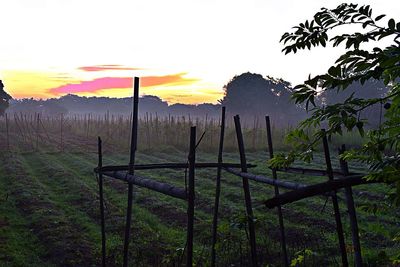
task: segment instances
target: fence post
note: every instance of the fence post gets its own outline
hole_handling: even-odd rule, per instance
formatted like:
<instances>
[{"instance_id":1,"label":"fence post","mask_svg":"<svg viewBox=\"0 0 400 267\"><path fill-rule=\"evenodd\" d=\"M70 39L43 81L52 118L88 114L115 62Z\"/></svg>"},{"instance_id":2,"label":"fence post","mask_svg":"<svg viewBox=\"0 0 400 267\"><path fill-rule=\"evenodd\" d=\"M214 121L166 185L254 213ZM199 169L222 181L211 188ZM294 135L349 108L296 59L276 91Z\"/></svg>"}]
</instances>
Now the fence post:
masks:
<instances>
[{"instance_id":1,"label":"fence post","mask_svg":"<svg viewBox=\"0 0 400 267\"><path fill-rule=\"evenodd\" d=\"M332 195L332 201L334 212L338 237L341 254L342 261L342 265L343 267L347 267L348 266L348 262L345 242L342 224L340 214L339 206L336 191L334 191ZM333 180L334 179L333 174L333 170L332 168L330 155L328 143L325 130L323 128L322 131L322 138L325 158L327 169L328 178L329 180Z\"/></svg>"},{"instance_id":2,"label":"fence post","mask_svg":"<svg viewBox=\"0 0 400 267\"><path fill-rule=\"evenodd\" d=\"M351 187L346 187L345 190L346 202L349 215L351 229L353 246L354 250L354 265L357 267L362 267L362 262L361 247L359 237L359 232L356 213L354 201ZM349 175L349 171L347 162L343 159L339 159L341 169L345 176ZM344 143L339 150L339 155L343 154L346 149Z\"/></svg>"},{"instance_id":3,"label":"fence post","mask_svg":"<svg viewBox=\"0 0 400 267\"><path fill-rule=\"evenodd\" d=\"M251 257L251 266L256 267L258 266L257 261L256 243L254 223L254 219L252 207L251 198L249 187L249 183L247 178L242 177L243 188L244 192L245 200L246 210L248 221L249 235L250 239ZM247 172L247 166L244 146L243 137L241 129L240 118L237 114L234 118L236 132L240 156L241 170L243 172Z\"/></svg>"},{"instance_id":4,"label":"fence post","mask_svg":"<svg viewBox=\"0 0 400 267\"><path fill-rule=\"evenodd\" d=\"M104 208L103 189L103 176L101 171L99 171L98 177L99 191L100 205L101 225L102 248L102 266L105 267L106 265L106 245L105 224ZM102 165L102 141L100 137L98 137L98 166L99 170L101 169Z\"/></svg>"},{"instance_id":5,"label":"fence post","mask_svg":"<svg viewBox=\"0 0 400 267\"><path fill-rule=\"evenodd\" d=\"M286 244L285 232L283 219L282 210L280 205L277 205L277 210L279 221L281 240L282 257L284 266L289 266L287 251ZM272 135L270 122L270 118L271 117L267 116L265 117L266 121L267 137L268 147L270 159L274 158L272 139ZM277 173L275 168L272 168L272 175L274 180L278 179L277 178ZM277 185L275 185L274 188L275 192L275 196L279 196L279 189Z\"/></svg>"},{"instance_id":6,"label":"fence post","mask_svg":"<svg viewBox=\"0 0 400 267\"><path fill-rule=\"evenodd\" d=\"M222 107L221 124L221 125L218 154L218 162L216 182L216 186L215 199L213 219L212 238L211 264L212 267L216 266L215 265L216 259L216 255L215 246L217 239L217 235L218 215L219 205L220 193L221 181L220 183L221 178L221 174L223 158L222 159L223 149L224 138L225 126L225 107Z\"/></svg>"},{"instance_id":7,"label":"fence post","mask_svg":"<svg viewBox=\"0 0 400 267\"><path fill-rule=\"evenodd\" d=\"M134 81L134 100L132 118L132 126L131 139L130 154L129 171L128 171L130 175L134 175L135 153L136 153L137 143L138 118L138 112L139 90L139 78L135 76ZM125 231L124 244L124 251L123 266L126 267L128 266L129 238L130 234L132 211L133 184L128 183L128 199L127 210Z\"/></svg>"},{"instance_id":8,"label":"fence post","mask_svg":"<svg viewBox=\"0 0 400 267\"><path fill-rule=\"evenodd\" d=\"M195 164L196 142L196 127L190 127L190 144L188 162L189 160L189 169L188 192L188 205L187 214L188 218L187 229L187 253L186 266L189 267L193 266L193 242L194 220L194 211L195 189Z\"/></svg>"}]
</instances>

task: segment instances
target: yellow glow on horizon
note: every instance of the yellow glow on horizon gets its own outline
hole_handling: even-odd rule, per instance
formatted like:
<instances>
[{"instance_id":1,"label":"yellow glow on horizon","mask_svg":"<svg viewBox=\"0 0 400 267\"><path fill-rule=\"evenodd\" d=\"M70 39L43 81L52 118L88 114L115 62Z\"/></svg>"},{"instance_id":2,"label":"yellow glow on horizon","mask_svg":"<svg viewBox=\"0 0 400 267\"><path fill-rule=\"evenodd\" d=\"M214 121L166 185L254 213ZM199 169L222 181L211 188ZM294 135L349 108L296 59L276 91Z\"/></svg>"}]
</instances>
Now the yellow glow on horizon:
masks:
<instances>
[{"instance_id":1,"label":"yellow glow on horizon","mask_svg":"<svg viewBox=\"0 0 400 267\"><path fill-rule=\"evenodd\" d=\"M59 97L66 94L60 94L52 93L50 89L59 87L71 83L79 83L84 76L66 73L62 74L55 72L37 72L21 70L3 71L3 81L7 92L15 99L28 98L43 99ZM218 89L216 85L203 82L193 78L187 82L167 83L154 86L141 86L141 95L154 95L159 97L170 104L181 103L187 104L216 103L223 97L223 93L222 89ZM84 92L72 93L81 96L114 97L119 98L132 96L133 89L129 88L111 88L107 89L97 90L93 92ZM170 77L168 75L159 77ZM93 77L89 72L88 76ZM75 79L69 76L77 77Z\"/></svg>"},{"instance_id":2,"label":"yellow glow on horizon","mask_svg":"<svg viewBox=\"0 0 400 267\"><path fill-rule=\"evenodd\" d=\"M22 98L33 98L37 99L42 98L47 99L55 96L47 92L46 88L56 87L61 85L64 81L53 79L51 79L49 73L41 72L27 71L19 70L17 71L12 70L8 71L3 71L3 82L6 90L12 97L17 99Z\"/></svg>"}]
</instances>

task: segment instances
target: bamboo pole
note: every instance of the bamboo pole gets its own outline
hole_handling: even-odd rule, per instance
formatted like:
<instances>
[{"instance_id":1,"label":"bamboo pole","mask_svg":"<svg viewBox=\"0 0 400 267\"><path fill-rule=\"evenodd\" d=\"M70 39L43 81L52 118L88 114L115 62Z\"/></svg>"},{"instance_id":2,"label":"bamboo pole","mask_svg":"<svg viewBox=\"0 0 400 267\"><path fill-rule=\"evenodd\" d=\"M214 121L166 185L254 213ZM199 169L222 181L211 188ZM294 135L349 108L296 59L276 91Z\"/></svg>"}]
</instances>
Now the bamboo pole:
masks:
<instances>
[{"instance_id":1,"label":"bamboo pole","mask_svg":"<svg viewBox=\"0 0 400 267\"><path fill-rule=\"evenodd\" d=\"M297 201L306 198L324 194L336 190L343 188L364 184L375 183L374 181L368 181L362 178L362 175L353 175L355 176L350 176L341 179L329 180L325 182L302 187L293 191L281 194L264 202L268 208L273 208L279 205L283 205ZM334 194L328 194L331 196Z\"/></svg>"},{"instance_id":2,"label":"bamboo pole","mask_svg":"<svg viewBox=\"0 0 400 267\"><path fill-rule=\"evenodd\" d=\"M20 119L18 115L14 113L14 120L18 130L19 130L20 133L25 143L26 141L27 143L27 139L22 128L19 123Z\"/></svg>"},{"instance_id":3,"label":"bamboo pole","mask_svg":"<svg viewBox=\"0 0 400 267\"><path fill-rule=\"evenodd\" d=\"M354 265L357 267L361 267L362 265L361 244L360 246L359 232L356 213L354 201L353 197L352 188L350 187L346 187L345 190L346 201L349 217L352 236L352 240L354 251ZM342 159L339 160L342 172L346 175L348 175L349 171L347 162ZM339 155L344 153L346 149L344 144L339 150Z\"/></svg>"},{"instance_id":4,"label":"bamboo pole","mask_svg":"<svg viewBox=\"0 0 400 267\"><path fill-rule=\"evenodd\" d=\"M243 188L244 192L246 209L246 212L248 220L249 235L250 239L251 259L251 266L258 267L257 261L256 240L255 236L254 219L252 207L251 198L249 187L249 183L247 178L242 177ZM240 155L241 167L242 172L247 172L246 159L244 145L242 131L241 132L240 118L238 114L234 118L236 132L238 144L239 151Z\"/></svg>"},{"instance_id":5,"label":"bamboo pole","mask_svg":"<svg viewBox=\"0 0 400 267\"><path fill-rule=\"evenodd\" d=\"M185 163L168 163L146 164L138 164L134 166L135 170L139 170L162 169L184 169L189 167L188 163L187 162ZM195 167L198 168L218 168L220 164L222 168L240 168L242 164L230 163L195 163ZM101 168L96 167L94 170L95 172L118 171L125 171L129 170L129 165L118 165L114 166L104 166ZM246 164L247 168L250 168L258 166L256 165L250 164Z\"/></svg>"},{"instance_id":6,"label":"bamboo pole","mask_svg":"<svg viewBox=\"0 0 400 267\"><path fill-rule=\"evenodd\" d=\"M215 246L217 239L218 214L219 207L219 203L221 187L221 175L223 159L223 145L224 141L225 123L225 107L222 107L221 122L220 138L219 142L218 157L218 162L216 182L216 186L215 199L213 219L212 234L212 238L211 261L211 266L214 267L216 262L216 255Z\"/></svg>"},{"instance_id":7,"label":"bamboo pole","mask_svg":"<svg viewBox=\"0 0 400 267\"><path fill-rule=\"evenodd\" d=\"M334 212L336 224L336 228L338 237L339 245L341 253L342 265L343 267L347 267L348 263L346 247L341 219L340 214L339 206L337 196L335 191L332 197L332 201ZM327 168L328 177L329 181L333 181L334 180L332 168L330 155L328 143L325 130L323 128L322 130L322 134L323 134L322 138L325 158L325 160Z\"/></svg>"},{"instance_id":8,"label":"bamboo pole","mask_svg":"<svg viewBox=\"0 0 400 267\"><path fill-rule=\"evenodd\" d=\"M187 229L187 251L186 266L189 267L193 266L193 246L194 216L194 212L195 190L195 165L196 143L196 127L190 127L190 142L188 162L189 162L189 170L188 193L188 203L187 214L188 218Z\"/></svg>"},{"instance_id":9,"label":"bamboo pole","mask_svg":"<svg viewBox=\"0 0 400 267\"><path fill-rule=\"evenodd\" d=\"M263 183L270 185L288 189L296 190L307 186L308 185L288 181L278 180L261 175L257 175L249 173L242 172L229 167L224 167L224 170L228 172L237 176L251 180L258 182Z\"/></svg>"},{"instance_id":10,"label":"bamboo pole","mask_svg":"<svg viewBox=\"0 0 400 267\"><path fill-rule=\"evenodd\" d=\"M134 92L132 120L132 129L131 138L129 170L129 175L134 175L135 153L136 153L137 143L138 119L138 111L139 89L139 78L135 76L134 81ZM126 267L128 266L129 239L130 234L132 211L133 184L129 182L128 187L128 195L127 210L125 231L124 244L124 251L123 266Z\"/></svg>"},{"instance_id":11,"label":"bamboo pole","mask_svg":"<svg viewBox=\"0 0 400 267\"><path fill-rule=\"evenodd\" d=\"M99 188L100 208L101 223L101 227L102 247L102 266L105 267L106 265L106 245L105 224L104 208L103 189L103 175L101 172L98 174L99 182L98 180ZM98 137L98 167L101 168L102 166L102 141L100 137Z\"/></svg>"},{"instance_id":12,"label":"bamboo pole","mask_svg":"<svg viewBox=\"0 0 400 267\"><path fill-rule=\"evenodd\" d=\"M89 112L87 119L87 124L86 135L87 140L89 137L90 125L91 115Z\"/></svg>"},{"instance_id":13,"label":"bamboo pole","mask_svg":"<svg viewBox=\"0 0 400 267\"><path fill-rule=\"evenodd\" d=\"M28 115L20 113L21 119L21 125L23 130L26 134L27 138L27 143L29 137L30 145L32 148L33 151L35 148L33 142L33 140L31 132L29 128L27 117L27 116Z\"/></svg>"},{"instance_id":14,"label":"bamboo pole","mask_svg":"<svg viewBox=\"0 0 400 267\"><path fill-rule=\"evenodd\" d=\"M47 130L44 125L41 118L39 120L41 128L43 129L43 133L45 134L48 141L50 142L51 139L49 135L48 134Z\"/></svg>"},{"instance_id":15,"label":"bamboo pole","mask_svg":"<svg viewBox=\"0 0 400 267\"><path fill-rule=\"evenodd\" d=\"M277 208L277 212L279 221L279 225L281 240L282 258L284 267L285 266L289 266L288 255L287 257L286 241L284 224L283 219L282 210L280 205L278 205ZM267 138L269 154L271 160L274 156L272 140L272 134L271 132L270 117L268 116L265 117L266 122ZM272 168L272 175L274 180L277 180L277 173L275 168ZM279 196L279 189L277 185L276 186L275 184L274 189L275 196Z\"/></svg>"},{"instance_id":16,"label":"bamboo pole","mask_svg":"<svg viewBox=\"0 0 400 267\"><path fill-rule=\"evenodd\" d=\"M187 195L185 189L179 188L175 186L160 182L156 181L153 179L142 176L136 175L137 174L132 175L125 171L105 171L103 172L97 172L103 174L103 175L124 181L128 182L129 184L136 185L142 187L148 188L148 189L162 193L166 195L185 200L187 199Z\"/></svg>"}]
</instances>

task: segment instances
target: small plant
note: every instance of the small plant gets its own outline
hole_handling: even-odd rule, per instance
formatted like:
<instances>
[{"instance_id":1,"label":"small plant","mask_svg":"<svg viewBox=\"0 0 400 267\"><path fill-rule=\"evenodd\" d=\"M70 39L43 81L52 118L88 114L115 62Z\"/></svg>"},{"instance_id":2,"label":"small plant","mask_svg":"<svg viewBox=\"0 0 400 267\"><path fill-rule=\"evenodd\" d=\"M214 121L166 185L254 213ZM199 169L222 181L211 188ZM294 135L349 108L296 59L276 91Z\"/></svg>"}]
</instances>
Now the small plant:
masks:
<instances>
[{"instance_id":1,"label":"small plant","mask_svg":"<svg viewBox=\"0 0 400 267\"><path fill-rule=\"evenodd\" d=\"M180 248L171 249L169 250L170 252L165 255L162 260L162 263L165 267L165 265L170 266L180 266L183 260L183 256L185 248L180 247Z\"/></svg>"},{"instance_id":2,"label":"small plant","mask_svg":"<svg viewBox=\"0 0 400 267\"><path fill-rule=\"evenodd\" d=\"M310 249L304 249L295 253L295 258L291 260L290 266L292 267L296 267L301 265L306 266L306 258L314 255L315 253Z\"/></svg>"}]
</instances>

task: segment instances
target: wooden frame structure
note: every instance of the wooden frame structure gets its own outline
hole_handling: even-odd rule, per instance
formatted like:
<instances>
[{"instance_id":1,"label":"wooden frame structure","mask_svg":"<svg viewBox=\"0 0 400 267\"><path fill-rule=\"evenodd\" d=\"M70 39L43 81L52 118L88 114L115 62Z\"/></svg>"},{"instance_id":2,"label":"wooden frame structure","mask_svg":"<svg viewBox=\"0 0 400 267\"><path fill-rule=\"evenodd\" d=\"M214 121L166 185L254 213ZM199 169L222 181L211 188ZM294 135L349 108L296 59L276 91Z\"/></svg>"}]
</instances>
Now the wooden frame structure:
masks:
<instances>
[{"instance_id":1,"label":"wooden frame structure","mask_svg":"<svg viewBox=\"0 0 400 267\"><path fill-rule=\"evenodd\" d=\"M106 266L106 242L103 181L104 176L127 182L128 186L127 206L123 255L123 267L128 266L129 254L129 244L132 219L133 193L133 185L146 188L187 202L187 229L186 252L186 266L193 266L194 210L195 212L195 168L217 168L220 176L222 168L243 168L244 164L222 163L222 144L220 152L221 156L216 163L196 163L196 126L190 127L190 132L188 160L186 163L137 164L135 164L135 157L137 146L138 118L139 88L139 78L135 77L134 82L134 91L132 124L130 154L130 160L128 165L108 166L103 166L102 140L98 136L98 165L94 170L98 177L100 207L102 247L102 266ZM135 170L150 170L152 169L188 169L188 179L187 188L183 188L157 181L153 179L135 174ZM246 164L245 167L254 167L254 165ZM215 227L214 240L216 240L216 229ZM220 141L223 142L223 134Z\"/></svg>"},{"instance_id":2,"label":"wooden frame structure","mask_svg":"<svg viewBox=\"0 0 400 267\"><path fill-rule=\"evenodd\" d=\"M106 266L106 245L105 224L104 207L103 184L103 176L107 176L116 179L124 181L128 183L127 209L126 216L126 222L125 229L123 266L128 266L130 233L132 217L133 193L133 185L143 187L176 198L181 199L187 202L187 214L188 218L187 229L187 240L186 253L187 255L186 266L192 266L193 256L193 238L194 216L195 182L195 175L196 127L190 127L190 144L188 160L186 164L176 164L172 163L162 164L135 165L135 155L137 147L138 113L139 91L139 78L135 76L134 83L134 94L133 115L129 165L115 166L102 166L102 142L100 136L98 139L98 166L93 170L98 174L99 180L100 213L101 217L102 249L102 266ZM159 182L153 179L141 176L135 174L135 170L146 169L159 169L161 168L188 168L189 172L188 179L188 189L181 188L165 183ZM207 167L207 164L201 164L202 167Z\"/></svg>"},{"instance_id":3,"label":"wooden frame structure","mask_svg":"<svg viewBox=\"0 0 400 267\"><path fill-rule=\"evenodd\" d=\"M195 186L195 168L217 168L214 208L212 226L211 267L216 265L216 252L215 247L217 239L218 213L221 189L221 174L222 170L242 178L242 183L248 228L251 266L258 267L256 240L251 196L249 180L274 186L274 196L265 202L266 208L276 208L279 224L281 246L282 266L289 266L285 233L283 214L281 206L290 203L306 198L319 195L331 198L335 216L336 228L343 267L349 265L345 244L343 229L338 202L337 190L345 188L346 202L350 220L353 245L354 249L354 266L362 266L361 248L360 244L356 214L351 186L372 183L361 178L365 175L354 173L350 173L346 161L340 160L341 171L333 170L326 135L323 135L323 146L326 166L326 170L289 167L282 169L272 169L272 178L266 176L249 173L248 168L256 166L247 163L244 144L239 115L234 116L234 120L240 158L240 164L223 162L223 151L225 127L225 107L222 108L221 127L218 151L218 161L214 163L196 163L196 127L190 127L188 162L184 163L135 164L135 159L137 144L139 91L139 78L135 77L134 82L134 93L130 155L129 165L109 166L103 166L102 141L99 136L98 141L98 166L93 170L98 174L101 224L102 250L102 266L106 266L106 241L104 207L103 176L109 177L127 182L128 188L126 219L125 229L123 266L128 266L129 243L132 218L133 190L134 185L152 190L187 202L187 223L186 266L193 266L193 242ZM188 180L187 187L183 188L157 181L153 179L135 174L136 170L166 169L188 169ZM328 181L317 184L308 185L287 181L278 180L278 172L283 172L316 176L327 177ZM271 127L269 115L265 117L269 157L274 158ZM283 194L279 193L279 187L292 190ZM340 148L339 153L344 153L345 146Z\"/></svg>"},{"instance_id":4,"label":"wooden frame structure","mask_svg":"<svg viewBox=\"0 0 400 267\"><path fill-rule=\"evenodd\" d=\"M340 160L341 171L334 171L332 167L328 143L326 135L324 130L322 130L324 134L322 138L326 166L326 170L297 168L291 167L283 169L272 169L273 178L248 173L243 168L241 173L231 168L223 168L228 172L237 176L266 184L273 185L275 190L275 196L265 202L266 208L277 208L279 221L279 226L281 237L281 245L283 266L288 266L288 262L282 213L280 207L285 204L290 203L313 196L324 195L331 197L333 206L340 251L341 252L342 266L349 266L342 225L338 202L337 190L345 188L346 202L351 227L352 239L354 251L354 265L358 267L362 266L361 246L360 245L358 227L354 202L352 194L352 186L374 182L363 179L364 174L350 173L346 161ZM328 182L311 185L306 185L290 182L277 180L277 176L276 171L292 173L305 174L315 176L328 176ZM245 158L244 150L240 148L243 146L243 139L241 135L240 123L236 124L240 117L236 114L235 119L236 129L238 140L239 151L241 158ZM270 158L273 158L273 150L270 126L268 116L266 116L266 122L268 143ZM278 187L294 190L286 193L279 194ZM339 150L339 154L343 153L345 149L344 144ZM250 247L252 242L250 237ZM336 177L341 179L334 179ZM249 226L250 234L251 230Z\"/></svg>"}]
</instances>

